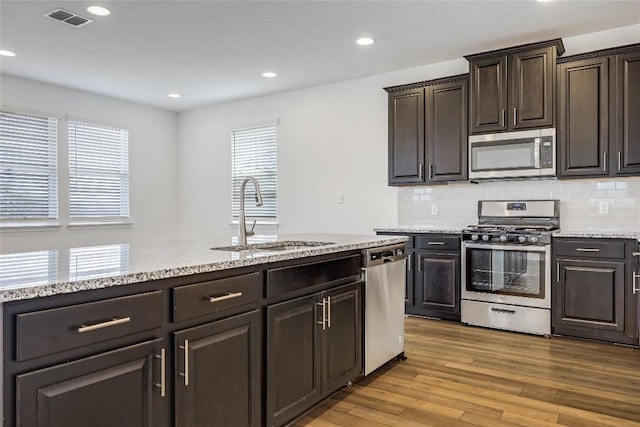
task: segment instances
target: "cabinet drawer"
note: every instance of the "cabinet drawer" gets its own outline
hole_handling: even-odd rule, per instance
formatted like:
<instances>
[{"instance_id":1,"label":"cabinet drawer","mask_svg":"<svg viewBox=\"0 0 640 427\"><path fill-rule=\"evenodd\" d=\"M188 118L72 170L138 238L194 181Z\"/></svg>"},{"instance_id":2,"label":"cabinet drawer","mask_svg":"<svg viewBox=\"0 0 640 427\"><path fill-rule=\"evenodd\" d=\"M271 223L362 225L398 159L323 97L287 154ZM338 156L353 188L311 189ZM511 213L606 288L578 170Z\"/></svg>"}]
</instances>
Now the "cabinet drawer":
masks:
<instances>
[{"instance_id":1,"label":"cabinet drawer","mask_svg":"<svg viewBox=\"0 0 640 427\"><path fill-rule=\"evenodd\" d=\"M445 235L431 234L426 235L420 235L416 236L416 242L415 247L419 249L448 250L460 250L460 237L458 236Z\"/></svg>"},{"instance_id":2,"label":"cabinet drawer","mask_svg":"<svg viewBox=\"0 0 640 427\"><path fill-rule=\"evenodd\" d=\"M234 313L238 307L247 306L247 310L258 305L261 292L260 272L248 274L177 287L173 289L173 321L177 322L205 315L228 313Z\"/></svg>"},{"instance_id":3,"label":"cabinet drawer","mask_svg":"<svg viewBox=\"0 0 640 427\"><path fill-rule=\"evenodd\" d=\"M162 323L162 291L155 291L146 293L51 309L17 315L16 324L17 331L16 356L18 361L24 361L132 334L161 327Z\"/></svg>"},{"instance_id":4,"label":"cabinet drawer","mask_svg":"<svg viewBox=\"0 0 640 427\"><path fill-rule=\"evenodd\" d=\"M361 259L360 254L332 260L267 270L267 278L266 297L269 298L304 289L338 280L361 275Z\"/></svg>"},{"instance_id":5,"label":"cabinet drawer","mask_svg":"<svg viewBox=\"0 0 640 427\"><path fill-rule=\"evenodd\" d=\"M621 241L610 241L599 239L591 239L587 240L557 240L554 242L555 254L558 256L577 256L593 258L612 258L621 259L625 258L625 242Z\"/></svg>"}]
</instances>

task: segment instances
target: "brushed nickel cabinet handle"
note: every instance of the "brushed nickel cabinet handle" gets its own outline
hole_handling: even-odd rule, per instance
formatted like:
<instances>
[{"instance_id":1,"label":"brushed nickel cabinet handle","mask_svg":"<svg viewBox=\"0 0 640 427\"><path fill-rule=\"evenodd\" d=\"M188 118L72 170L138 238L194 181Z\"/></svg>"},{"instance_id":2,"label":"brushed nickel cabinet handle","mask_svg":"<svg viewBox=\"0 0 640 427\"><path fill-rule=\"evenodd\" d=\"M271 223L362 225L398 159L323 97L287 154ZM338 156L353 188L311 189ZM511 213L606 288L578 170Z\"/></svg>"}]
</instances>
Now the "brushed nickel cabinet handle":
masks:
<instances>
[{"instance_id":1,"label":"brushed nickel cabinet handle","mask_svg":"<svg viewBox=\"0 0 640 427\"><path fill-rule=\"evenodd\" d=\"M640 258L640 252L632 252L633 257L634 256L639 256Z\"/></svg>"},{"instance_id":2,"label":"brushed nickel cabinet handle","mask_svg":"<svg viewBox=\"0 0 640 427\"><path fill-rule=\"evenodd\" d=\"M634 295L639 292L640 292L640 289L638 289L637 284L638 279L640 279L640 274L633 273L633 293Z\"/></svg>"},{"instance_id":3,"label":"brushed nickel cabinet handle","mask_svg":"<svg viewBox=\"0 0 640 427\"><path fill-rule=\"evenodd\" d=\"M429 168L428 171L428 178L431 179L433 178L433 165L430 163L428 167Z\"/></svg>"},{"instance_id":4,"label":"brushed nickel cabinet handle","mask_svg":"<svg viewBox=\"0 0 640 427\"><path fill-rule=\"evenodd\" d=\"M506 110L504 109L502 109L502 115L501 126L503 126L504 128L506 121Z\"/></svg>"},{"instance_id":5,"label":"brushed nickel cabinet handle","mask_svg":"<svg viewBox=\"0 0 640 427\"><path fill-rule=\"evenodd\" d=\"M425 165L421 164L419 166L419 179L423 179L424 171L424 166Z\"/></svg>"},{"instance_id":6,"label":"brushed nickel cabinet handle","mask_svg":"<svg viewBox=\"0 0 640 427\"><path fill-rule=\"evenodd\" d=\"M596 248L577 248L576 251L583 252L600 252L600 249Z\"/></svg>"},{"instance_id":7,"label":"brushed nickel cabinet handle","mask_svg":"<svg viewBox=\"0 0 640 427\"><path fill-rule=\"evenodd\" d=\"M603 171L606 172L607 172L607 152L603 152Z\"/></svg>"},{"instance_id":8,"label":"brushed nickel cabinet handle","mask_svg":"<svg viewBox=\"0 0 640 427\"><path fill-rule=\"evenodd\" d=\"M185 339L184 344L184 345L179 347L179 348L184 350L184 372L179 374L179 375L184 377L184 385L187 386L189 385L189 341Z\"/></svg>"},{"instance_id":9,"label":"brushed nickel cabinet handle","mask_svg":"<svg viewBox=\"0 0 640 427\"><path fill-rule=\"evenodd\" d=\"M622 159L622 155L621 151L618 151L618 166L617 170L620 171L621 169Z\"/></svg>"},{"instance_id":10,"label":"brushed nickel cabinet handle","mask_svg":"<svg viewBox=\"0 0 640 427\"><path fill-rule=\"evenodd\" d=\"M559 262L557 262L556 267L556 280L558 284L560 281L560 269Z\"/></svg>"},{"instance_id":11,"label":"brushed nickel cabinet handle","mask_svg":"<svg viewBox=\"0 0 640 427\"><path fill-rule=\"evenodd\" d=\"M230 292L225 295L219 296L215 296L209 297L209 302L211 303L220 302L222 301L240 297L242 296L242 292L235 292L237 293Z\"/></svg>"},{"instance_id":12,"label":"brushed nickel cabinet handle","mask_svg":"<svg viewBox=\"0 0 640 427\"><path fill-rule=\"evenodd\" d=\"M444 242L427 242L428 245L436 245L441 246L447 244Z\"/></svg>"},{"instance_id":13,"label":"brushed nickel cabinet handle","mask_svg":"<svg viewBox=\"0 0 640 427\"><path fill-rule=\"evenodd\" d=\"M408 271L412 271L413 269L413 257L410 253L407 258L408 260Z\"/></svg>"},{"instance_id":14,"label":"brushed nickel cabinet handle","mask_svg":"<svg viewBox=\"0 0 640 427\"><path fill-rule=\"evenodd\" d=\"M327 327L330 328L331 326L331 297L327 297Z\"/></svg>"},{"instance_id":15,"label":"brushed nickel cabinet handle","mask_svg":"<svg viewBox=\"0 0 640 427\"><path fill-rule=\"evenodd\" d=\"M513 126L515 127L517 124L517 108L514 108L513 111Z\"/></svg>"},{"instance_id":16,"label":"brushed nickel cabinet handle","mask_svg":"<svg viewBox=\"0 0 640 427\"><path fill-rule=\"evenodd\" d=\"M164 398L166 395L166 349L162 347L160 355L154 356L160 360L161 368L160 379L160 383L156 383L155 385L160 388L161 397Z\"/></svg>"},{"instance_id":17,"label":"brushed nickel cabinet handle","mask_svg":"<svg viewBox=\"0 0 640 427\"><path fill-rule=\"evenodd\" d=\"M128 317L121 318L114 318L111 320L95 324L89 325L81 325L77 330L78 333L83 333L97 330L118 325L130 322L132 318Z\"/></svg>"},{"instance_id":18,"label":"brushed nickel cabinet handle","mask_svg":"<svg viewBox=\"0 0 640 427\"><path fill-rule=\"evenodd\" d=\"M317 303L318 306L322 306L322 321L318 321L317 323L322 325L322 329L324 330L326 329L326 325L325 321L326 311L325 300L323 297L322 302L323 303Z\"/></svg>"}]
</instances>

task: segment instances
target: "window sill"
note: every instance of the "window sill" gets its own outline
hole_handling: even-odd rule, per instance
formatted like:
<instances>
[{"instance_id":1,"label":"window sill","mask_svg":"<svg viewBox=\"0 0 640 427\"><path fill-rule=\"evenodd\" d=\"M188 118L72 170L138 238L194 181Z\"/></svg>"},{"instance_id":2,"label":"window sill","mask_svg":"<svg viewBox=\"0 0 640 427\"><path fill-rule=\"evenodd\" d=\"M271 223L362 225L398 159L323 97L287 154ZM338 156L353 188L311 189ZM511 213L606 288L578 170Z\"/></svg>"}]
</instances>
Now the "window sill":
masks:
<instances>
[{"instance_id":1,"label":"window sill","mask_svg":"<svg viewBox=\"0 0 640 427\"><path fill-rule=\"evenodd\" d=\"M5 232L15 232L36 231L40 231L55 230L59 229L63 227L63 225L56 222L43 221L41 222L12 222L0 223L0 231Z\"/></svg>"},{"instance_id":2,"label":"window sill","mask_svg":"<svg viewBox=\"0 0 640 427\"><path fill-rule=\"evenodd\" d=\"M85 230L89 229L112 228L129 228L133 225L133 221L86 221L84 222L75 222L71 223L67 226L69 230Z\"/></svg>"}]
</instances>

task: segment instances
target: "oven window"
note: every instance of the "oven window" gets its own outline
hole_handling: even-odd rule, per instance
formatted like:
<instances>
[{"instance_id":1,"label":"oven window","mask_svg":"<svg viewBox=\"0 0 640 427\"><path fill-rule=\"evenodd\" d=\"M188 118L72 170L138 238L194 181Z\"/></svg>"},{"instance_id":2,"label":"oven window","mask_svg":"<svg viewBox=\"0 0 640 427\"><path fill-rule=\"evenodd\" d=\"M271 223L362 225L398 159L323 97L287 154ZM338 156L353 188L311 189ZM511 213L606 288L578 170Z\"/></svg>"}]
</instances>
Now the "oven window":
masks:
<instances>
[{"instance_id":1,"label":"oven window","mask_svg":"<svg viewBox=\"0 0 640 427\"><path fill-rule=\"evenodd\" d=\"M467 261L466 274L467 278L466 289L469 291L539 298L545 298L545 252L533 252L522 250L500 250L487 247L487 249L467 248L466 253Z\"/></svg>"}]
</instances>

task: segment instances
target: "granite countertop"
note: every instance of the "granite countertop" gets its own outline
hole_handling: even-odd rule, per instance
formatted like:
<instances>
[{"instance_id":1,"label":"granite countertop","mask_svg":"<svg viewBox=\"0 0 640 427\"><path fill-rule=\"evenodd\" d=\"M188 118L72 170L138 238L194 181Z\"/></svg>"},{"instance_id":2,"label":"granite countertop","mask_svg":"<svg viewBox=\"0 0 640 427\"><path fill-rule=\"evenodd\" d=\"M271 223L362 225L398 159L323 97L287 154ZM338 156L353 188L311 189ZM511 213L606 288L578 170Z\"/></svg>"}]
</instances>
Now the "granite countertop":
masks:
<instances>
[{"instance_id":1,"label":"granite countertop","mask_svg":"<svg viewBox=\"0 0 640 427\"><path fill-rule=\"evenodd\" d=\"M378 236L327 234L300 234L294 235L278 236L278 241L297 242L331 242L325 245L283 250L241 251L211 250L212 247L228 246L231 242L226 240L179 241L141 244L131 243L4 254L0 254L0 303L92 289L96 289L201 273L217 271L347 251L363 249L406 242L406 238L401 236Z\"/></svg>"},{"instance_id":2,"label":"granite countertop","mask_svg":"<svg viewBox=\"0 0 640 427\"><path fill-rule=\"evenodd\" d=\"M564 231L560 230L552 233L552 237L564 237L587 238L607 238L630 239L634 239L640 241L640 231L629 231L625 232L615 231Z\"/></svg>"},{"instance_id":3,"label":"granite countertop","mask_svg":"<svg viewBox=\"0 0 640 427\"><path fill-rule=\"evenodd\" d=\"M419 226L400 226L384 228L378 228L374 229L375 232L390 233L421 233L444 234L460 234L464 228L468 228L463 226L457 227L445 227L423 226L417 225Z\"/></svg>"}]
</instances>

